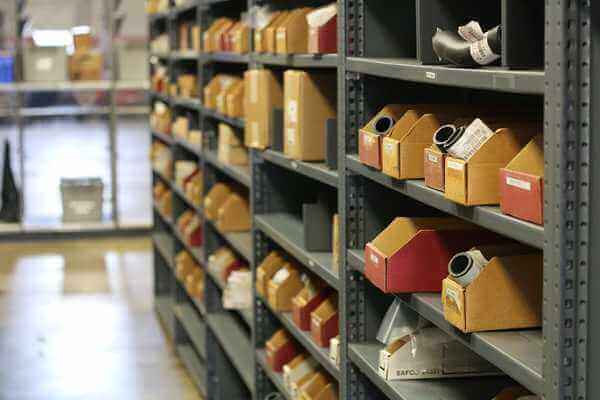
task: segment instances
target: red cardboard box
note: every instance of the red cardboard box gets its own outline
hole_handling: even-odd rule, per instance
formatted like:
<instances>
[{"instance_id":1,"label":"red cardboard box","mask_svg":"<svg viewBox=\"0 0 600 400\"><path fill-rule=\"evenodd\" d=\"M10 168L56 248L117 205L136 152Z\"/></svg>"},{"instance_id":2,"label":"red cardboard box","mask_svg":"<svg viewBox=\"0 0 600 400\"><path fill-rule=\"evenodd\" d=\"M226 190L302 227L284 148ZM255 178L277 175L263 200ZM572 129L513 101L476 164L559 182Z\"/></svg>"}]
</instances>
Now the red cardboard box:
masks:
<instances>
[{"instance_id":1,"label":"red cardboard box","mask_svg":"<svg viewBox=\"0 0 600 400\"><path fill-rule=\"evenodd\" d=\"M484 231L463 221L453 218L404 218L398 217L372 241L367 244L365 250L365 276L384 293L440 292L442 288L442 280L448 276L448 262L456 253L467 250L475 245L492 243L498 240L498 236L490 232Z\"/></svg>"},{"instance_id":2,"label":"red cardboard box","mask_svg":"<svg viewBox=\"0 0 600 400\"><path fill-rule=\"evenodd\" d=\"M311 12L307 15L308 27L308 52L316 54L337 53L337 4L334 3L329 5L319 8Z\"/></svg>"},{"instance_id":3,"label":"red cardboard box","mask_svg":"<svg viewBox=\"0 0 600 400\"><path fill-rule=\"evenodd\" d=\"M308 282L305 286L292 300L292 309L294 322L302 331L309 331L311 328L311 313L325 300L328 293L327 287L320 281L313 282Z\"/></svg>"},{"instance_id":4,"label":"red cardboard box","mask_svg":"<svg viewBox=\"0 0 600 400\"><path fill-rule=\"evenodd\" d=\"M279 329L266 343L267 362L274 371L279 373L283 372L283 366L292 360L298 353L296 346L293 340L290 336L284 329Z\"/></svg>"},{"instance_id":5,"label":"red cardboard box","mask_svg":"<svg viewBox=\"0 0 600 400\"><path fill-rule=\"evenodd\" d=\"M503 213L528 221L541 225L543 224L543 198L544 158L543 139L542 135L538 135L529 142L506 167L500 170L500 206Z\"/></svg>"},{"instance_id":6,"label":"red cardboard box","mask_svg":"<svg viewBox=\"0 0 600 400\"><path fill-rule=\"evenodd\" d=\"M322 347L329 347L330 340L334 337L338 335L339 331L337 301L337 293L332 293L329 297L320 304L311 314L311 334L315 342Z\"/></svg>"}]
</instances>

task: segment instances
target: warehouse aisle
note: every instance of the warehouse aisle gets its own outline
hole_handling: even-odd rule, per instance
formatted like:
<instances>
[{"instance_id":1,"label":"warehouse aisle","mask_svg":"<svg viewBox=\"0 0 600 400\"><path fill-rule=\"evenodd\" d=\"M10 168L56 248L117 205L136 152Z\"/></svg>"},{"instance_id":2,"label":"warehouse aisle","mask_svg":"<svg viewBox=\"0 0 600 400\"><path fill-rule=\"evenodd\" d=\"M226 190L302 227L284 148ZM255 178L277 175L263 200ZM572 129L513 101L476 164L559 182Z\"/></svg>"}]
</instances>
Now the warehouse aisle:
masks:
<instances>
[{"instance_id":1,"label":"warehouse aisle","mask_svg":"<svg viewBox=\"0 0 600 400\"><path fill-rule=\"evenodd\" d=\"M23 400L80 400L120 399L129 400L198 399L194 387L169 346L153 310L152 299L152 251L150 239L91 239L90 240L7 243L0 244L2 259L0 271L0 356L3 367L0 371L0 399Z\"/></svg>"}]
</instances>

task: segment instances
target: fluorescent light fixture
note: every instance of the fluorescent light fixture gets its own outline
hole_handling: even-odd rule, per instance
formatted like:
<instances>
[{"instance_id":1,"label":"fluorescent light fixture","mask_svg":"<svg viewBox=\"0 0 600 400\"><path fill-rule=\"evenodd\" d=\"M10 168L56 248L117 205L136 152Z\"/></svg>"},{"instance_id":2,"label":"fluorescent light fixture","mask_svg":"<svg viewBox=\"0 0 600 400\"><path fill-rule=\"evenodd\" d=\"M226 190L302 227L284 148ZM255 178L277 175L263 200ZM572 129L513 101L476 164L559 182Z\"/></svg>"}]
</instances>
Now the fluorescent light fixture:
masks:
<instances>
[{"instance_id":1,"label":"fluorescent light fixture","mask_svg":"<svg viewBox=\"0 0 600 400\"><path fill-rule=\"evenodd\" d=\"M72 44L73 41L71 32L67 30L49 30L33 30L32 36L34 43L37 47L64 47Z\"/></svg>"}]
</instances>

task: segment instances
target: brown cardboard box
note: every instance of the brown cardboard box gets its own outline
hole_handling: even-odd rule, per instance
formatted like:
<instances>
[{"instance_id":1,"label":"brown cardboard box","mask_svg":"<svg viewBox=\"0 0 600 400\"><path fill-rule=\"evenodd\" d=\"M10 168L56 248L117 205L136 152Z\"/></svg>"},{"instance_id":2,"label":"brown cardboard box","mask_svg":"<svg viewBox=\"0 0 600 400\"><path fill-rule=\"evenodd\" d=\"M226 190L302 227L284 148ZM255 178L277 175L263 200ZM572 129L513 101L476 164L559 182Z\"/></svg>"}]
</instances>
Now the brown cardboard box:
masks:
<instances>
[{"instance_id":1,"label":"brown cardboard box","mask_svg":"<svg viewBox=\"0 0 600 400\"><path fill-rule=\"evenodd\" d=\"M235 53L242 54L250 52L250 28L243 22L239 22L234 29L233 27L229 35L230 35L231 51Z\"/></svg>"},{"instance_id":2,"label":"brown cardboard box","mask_svg":"<svg viewBox=\"0 0 600 400\"><path fill-rule=\"evenodd\" d=\"M283 89L281 84L277 79L272 71L265 69L260 70L249 70L245 72L244 77L245 86L244 95L244 108L246 120L245 131L245 143L247 147L264 150L270 146L270 139L273 131L272 116L274 108L282 108L283 104Z\"/></svg>"},{"instance_id":3,"label":"brown cardboard box","mask_svg":"<svg viewBox=\"0 0 600 400\"><path fill-rule=\"evenodd\" d=\"M276 35L277 29L285 23L290 16L292 12L288 11L284 11L270 24L265 28L263 42L264 40L265 47L264 51L268 53L276 53Z\"/></svg>"},{"instance_id":4,"label":"brown cardboard box","mask_svg":"<svg viewBox=\"0 0 600 400\"><path fill-rule=\"evenodd\" d=\"M184 280L187 275L193 271L197 266L194 260L191 256L187 251L182 251L176 255L175 260L175 273L176 277L180 280Z\"/></svg>"},{"instance_id":5,"label":"brown cardboard box","mask_svg":"<svg viewBox=\"0 0 600 400\"><path fill-rule=\"evenodd\" d=\"M190 296L195 297L199 297L203 294L204 278L204 273L202 269L198 267L194 269L191 273L186 276L185 281L185 286L186 290Z\"/></svg>"},{"instance_id":6,"label":"brown cardboard box","mask_svg":"<svg viewBox=\"0 0 600 400\"><path fill-rule=\"evenodd\" d=\"M197 97L198 93L197 77L192 74L182 74L177 77L177 84L179 89L179 93L181 97L192 98Z\"/></svg>"},{"instance_id":7,"label":"brown cardboard box","mask_svg":"<svg viewBox=\"0 0 600 400\"><path fill-rule=\"evenodd\" d=\"M499 177L500 169L506 166L540 128L535 124L523 123L512 123L513 127L500 128L489 138L469 160L464 160L452 157L446 157L445 174L445 197L457 203L470 206L479 205L498 204L500 200L499 189Z\"/></svg>"},{"instance_id":8,"label":"brown cardboard box","mask_svg":"<svg viewBox=\"0 0 600 400\"><path fill-rule=\"evenodd\" d=\"M160 102L156 102L153 107L153 111L150 117L150 125L153 130L160 133L166 134L170 134L171 132L172 116L171 111L164 103Z\"/></svg>"},{"instance_id":9,"label":"brown cardboard box","mask_svg":"<svg viewBox=\"0 0 600 400\"><path fill-rule=\"evenodd\" d=\"M300 400L334 400L338 398L337 391L324 372L316 372L305 384L300 387Z\"/></svg>"},{"instance_id":10,"label":"brown cardboard box","mask_svg":"<svg viewBox=\"0 0 600 400\"><path fill-rule=\"evenodd\" d=\"M329 347L329 343L331 339L339 334L338 311L337 302L338 304L337 292L334 292L325 300L310 314L311 320L311 334L314 341L321 347Z\"/></svg>"},{"instance_id":11,"label":"brown cardboard box","mask_svg":"<svg viewBox=\"0 0 600 400\"><path fill-rule=\"evenodd\" d=\"M101 80L103 73L103 57L101 53L97 51L82 51L80 52L76 52L71 56L69 61L70 71L70 79L74 81L82 81Z\"/></svg>"},{"instance_id":12,"label":"brown cardboard box","mask_svg":"<svg viewBox=\"0 0 600 400\"><path fill-rule=\"evenodd\" d=\"M178 42L179 40L178 46L180 50L189 50L190 48L190 24L188 23L182 23L179 25L178 34Z\"/></svg>"},{"instance_id":13,"label":"brown cardboard box","mask_svg":"<svg viewBox=\"0 0 600 400\"><path fill-rule=\"evenodd\" d=\"M221 206L232 192L231 188L225 184L221 183L216 183L210 190L206 195L204 199L204 213L205 217L209 220L216 220L218 216L218 211Z\"/></svg>"},{"instance_id":14,"label":"brown cardboard box","mask_svg":"<svg viewBox=\"0 0 600 400\"><path fill-rule=\"evenodd\" d=\"M218 74L204 87L203 92L204 97L203 106L210 109L217 109L217 98L220 93L228 88L233 84L239 80L239 78L230 75L222 74Z\"/></svg>"},{"instance_id":15,"label":"brown cardboard box","mask_svg":"<svg viewBox=\"0 0 600 400\"><path fill-rule=\"evenodd\" d=\"M306 7L292 10L288 17L276 30L276 37L275 52L281 54L296 54L307 53L308 49L308 24L305 16L314 9Z\"/></svg>"},{"instance_id":16,"label":"brown cardboard box","mask_svg":"<svg viewBox=\"0 0 600 400\"><path fill-rule=\"evenodd\" d=\"M94 46L94 36L90 33L73 33L73 37L75 52L88 53Z\"/></svg>"},{"instance_id":17,"label":"brown cardboard box","mask_svg":"<svg viewBox=\"0 0 600 400\"><path fill-rule=\"evenodd\" d=\"M233 118L240 118L244 117L245 112L244 107L244 101L245 83L242 81L231 90L226 96L226 115Z\"/></svg>"},{"instance_id":18,"label":"brown cardboard box","mask_svg":"<svg viewBox=\"0 0 600 400\"><path fill-rule=\"evenodd\" d=\"M304 287L298 269L289 262L276 272L268 284L268 302L275 311L282 312L287 312L292 310L292 298Z\"/></svg>"},{"instance_id":19,"label":"brown cardboard box","mask_svg":"<svg viewBox=\"0 0 600 400\"><path fill-rule=\"evenodd\" d=\"M238 96L241 103L243 92L243 81L236 77L234 77L233 81L230 85L224 86L222 90L218 94L216 98L217 107L217 111L218 111L226 116L227 110L227 96L231 95Z\"/></svg>"},{"instance_id":20,"label":"brown cardboard box","mask_svg":"<svg viewBox=\"0 0 600 400\"><path fill-rule=\"evenodd\" d=\"M216 225L221 232L244 232L250 230L252 225L248 201L237 193L231 193L218 210Z\"/></svg>"},{"instance_id":21,"label":"brown cardboard box","mask_svg":"<svg viewBox=\"0 0 600 400\"><path fill-rule=\"evenodd\" d=\"M179 116L176 117L171 129L173 136L179 138L183 140L187 140L189 129L189 121L187 117Z\"/></svg>"},{"instance_id":22,"label":"brown cardboard box","mask_svg":"<svg viewBox=\"0 0 600 400\"><path fill-rule=\"evenodd\" d=\"M256 28L254 31L254 51L258 53L262 53L266 52L266 29L277 20L283 12L279 11L274 11L270 16L270 20L264 27L260 28Z\"/></svg>"},{"instance_id":23,"label":"brown cardboard box","mask_svg":"<svg viewBox=\"0 0 600 400\"><path fill-rule=\"evenodd\" d=\"M281 373L283 369L283 365L293 360L298 352L294 341L288 332L283 329L278 329L265 344L267 358L267 362L274 372Z\"/></svg>"},{"instance_id":24,"label":"brown cardboard box","mask_svg":"<svg viewBox=\"0 0 600 400\"><path fill-rule=\"evenodd\" d=\"M305 284L302 290L292 299L293 309L293 320L296 326L305 331L309 331L311 327L311 313L326 299L329 289L320 279L314 278L305 279Z\"/></svg>"},{"instance_id":25,"label":"brown cardboard box","mask_svg":"<svg viewBox=\"0 0 600 400\"><path fill-rule=\"evenodd\" d=\"M284 73L284 155L297 160L310 161L322 161L325 156L325 129L327 119L336 117L336 103L335 99L336 81L331 75L320 73L309 73L305 71L289 70Z\"/></svg>"},{"instance_id":26,"label":"brown cardboard box","mask_svg":"<svg viewBox=\"0 0 600 400\"><path fill-rule=\"evenodd\" d=\"M275 273L285 265L285 261L281 255L277 251L273 251L267 255L267 256L262 262L257 269L256 276L256 290L259 295L265 298L267 297L268 287L268 283Z\"/></svg>"},{"instance_id":27,"label":"brown cardboard box","mask_svg":"<svg viewBox=\"0 0 600 400\"><path fill-rule=\"evenodd\" d=\"M226 23L221 25L216 29L212 35L212 43L211 45L212 51L225 51L223 45L228 34L228 33L234 25L235 21L227 19Z\"/></svg>"},{"instance_id":28,"label":"brown cardboard box","mask_svg":"<svg viewBox=\"0 0 600 400\"><path fill-rule=\"evenodd\" d=\"M542 225L543 223L544 159L543 139L542 135L537 135L512 159L506 167L500 170L500 205L503 213L514 216L521 219Z\"/></svg>"},{"instance_id":29,"label":"brown cardboard box","mask_svg":"<svg viewBox=\"0 0 600 400\"><path fill-rule=\"evenodd\" d=\"M436 145L433 144L424 150L424 170L425 184L429 187L443 192L445 188L445 161L446 155L440 151Z\"/></svg>"},{"instance_id":30,"label":"brown cardboard box","mask_svg":"<svg viewBox=\"0 0 600 400\"><path fill-rule=\"evenodd\" d=\"M213 52L218 50L214 47L215 41L215 37L222 27L232 24L232 20L226 17L222 17L215 20L208 29L204 32L202 37L203 41L203 52Z\"/></svg>"},{"instance_id":31,"label":"brown cardboard box","mask_svg":"<svg viewBox=\"0 0 600 400\"><path fill-rule=\"evenodd\" d=\"M248 151L242 144L231 127L226 124L220 123L218 127L219 134L218 135L218 149L217 151L218 159L224 163L232 165L248 165Z\"/></svg>"},{"instance_id":32,"label":"brown cardboard box","mask_svg":"<svg viewBox=\"0 0 600 400\"><path fill-rule=\"evenodd\" d=\"M337 53L337 4L333 3L319 8L307 15L308 29L308 53L318 54L329 53Z\"/></svg>"},{"instance_id":33,"label":"brown cardboard box","mask_svg":"<svg viewBox=\"0 0 600 400\"><path fill-rule=\"evenodd\" d=\"M543 259L541 254L527 254L525 255L510 255L487 257L490 261L473 281L467 287L463 287L450 277L443 280L442 301L445 319L464 332L473 332L512 329L532 328L540 326L542 321ZM486 247L480 247L481 252L486 256Z\"/></svg>"},{"instance_id":34,"label":"brown cardboard box","mask_svg":"<svg viewBox=\"0 0 600 400\"><path fill-rule=\"evenodd\" d=\"M200 26L194 24L191 28L191 49L196 52L200 52L201 50L202 43L201 36L202 38L201 30Z\"/></svg>"}]
</instances>

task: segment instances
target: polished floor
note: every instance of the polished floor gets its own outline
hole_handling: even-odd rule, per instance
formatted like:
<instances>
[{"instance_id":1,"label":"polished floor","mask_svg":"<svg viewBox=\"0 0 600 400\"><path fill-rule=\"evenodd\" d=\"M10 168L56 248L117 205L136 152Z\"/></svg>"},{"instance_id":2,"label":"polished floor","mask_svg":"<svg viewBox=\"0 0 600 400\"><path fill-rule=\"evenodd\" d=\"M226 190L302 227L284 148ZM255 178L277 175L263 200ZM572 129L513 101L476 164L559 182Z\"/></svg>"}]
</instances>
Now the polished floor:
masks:
<instances>
[{"instance_id":1,"label":"polished floor","mask_svg":"<svg viewBox=\"0 0 600 400\"><path fill-rule=\"evenodd\" d=\"M199 398L183 367L178 361L154 313L152 299L152 252L150 239L101 239L12 243L0 243L1 264L0 271L0 400L195 400Z\"/></svg>"}]
</instances>

